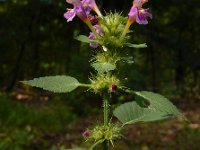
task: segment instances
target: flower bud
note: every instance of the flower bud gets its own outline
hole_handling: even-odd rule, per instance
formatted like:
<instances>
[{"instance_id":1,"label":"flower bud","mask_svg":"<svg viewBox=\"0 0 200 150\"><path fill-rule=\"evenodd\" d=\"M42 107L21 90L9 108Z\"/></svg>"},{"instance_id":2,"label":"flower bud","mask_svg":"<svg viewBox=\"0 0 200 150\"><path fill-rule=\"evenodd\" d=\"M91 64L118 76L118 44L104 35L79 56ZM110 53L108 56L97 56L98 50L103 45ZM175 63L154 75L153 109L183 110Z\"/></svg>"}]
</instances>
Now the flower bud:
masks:
<instances>
[{"instance_id":1,"label":"flower bud","mask_svg":"<svg viewBox=\"0 0 200 150\"><path fill-rule=\"evenodd\" d=\"M92 79L90 79L91 83L91 90L92 88L95 93L101 92L106 90L110 93L111 92L115 92L118 86L119 87L121 86L120 81L118 78L109 74L105 76L103 74L99 74L98 76ZM114 82L115 84L115 85L113 84Z\"/></svg>"},{"instance_id":2,"label":"flower bud","mask_svg":"<svg viewBox=\"0 0 200 150\"><path fill-rule=\"evenodd\" d=\"M114 92L112 93L116 92L117 88L117 85L116 84L112 84L111 88L111 92Z\"/></svg>"},{"instance_id":3,"label":"flower bud","mask_svg":"<svg viewBox=\"0 0 200 150\"><path fill-rule=\"evenodd\" d=\"M103 138L104 134L101 130L97 130L93 132L93 137L95 140L99 140Z\"/></svg>"},{"instance_id":4,"label":"flower bud","mask_svg":"<svg viewBox=\"0 0 200 150\"><path fill-rule=\"evenodd\" d=\"M91 136L91 132L90 131L86 131L82 133L83 138L84 137L88 137Z\"/></svg>"},{"instance_id":5,"label":"flower bud","mask_svg":"<svg viewBox=\"0 0 200 150\"><path fill-rule=\"evenodd\" d=\"M99 24L99 20L94 16L90 16L92 15L88 16L89 19L92 25L96 25Z\"/></svg>"}]
</instances>

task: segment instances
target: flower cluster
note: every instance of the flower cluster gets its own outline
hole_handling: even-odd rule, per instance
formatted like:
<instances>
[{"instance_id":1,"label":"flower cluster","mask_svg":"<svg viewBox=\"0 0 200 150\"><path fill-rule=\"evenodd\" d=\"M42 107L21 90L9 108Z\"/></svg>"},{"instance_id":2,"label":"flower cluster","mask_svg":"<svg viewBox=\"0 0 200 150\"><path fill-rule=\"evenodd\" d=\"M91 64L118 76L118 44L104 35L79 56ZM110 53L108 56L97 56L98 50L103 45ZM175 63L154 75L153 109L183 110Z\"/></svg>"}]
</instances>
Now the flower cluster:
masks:
<instances>
[{"instance_id":1,"label":"flower cluster","mask_svg":"<svg viewBox=\"0 0 200 150\"><path fill-rule=\"evenodd\" d=\"M100 16L101 16L101 14L95 2L95 0L65 0L70 4L72 4L74 8L72 9L67 8L67 12L64 15L64 16L67 20L67 22L72 21L75 16L77 15L80 19L84 21L84 22L89 20L90 11L93 10Z\"/></svg>"},{"instance_id":2,"label":"flower cluster","mask_svg":"<svg viewBox=\"0 0 200 150\"><path fill-rule=\"evenodd\" d=\"M96 93L98 93L102 91L107 91L109 93L116 92L116 91L118 87L122 87L122 85L121 85L119 80L116 76L108 74L106 75L102 74L104 75L99 75L96 77L94 77L90 79L91 83L91 89Z\"/></svg>"},{"instance_id":3,"label":"flower cluster","mask_svg":"<svg viewBox=\"0 0 200 150\"><path fill-rule=\"evenodd\" d=\"M128 15L128 20L124 21L125 19L126 18L118 14L112 15L114 14L109 14L105 16L102 15L97 5L96 4L95 0L66 0L67 2L68 3L73 5L73 8L67 8L67 12L64 15L68 22L73 20L75 16L78 16L81 20L87 24L91 31L89 34L89 40L91 41L90 45L92 48L96 48L100 46L100 44L103 48L116 47L123 47L126 42L127 37L124 36L128 33L128 32L131 25L135 22L139 23L140 24L148 24L148 22L147 17L152 18L152 16L148 9L143 9L142 7L144 3L148 2L148 0L134 0L132 6ZM92 10L98 15L96 16L91 15Z\"/></svg>"},{"instance_id":4,"label":"flower cluster","mask_svg":"<svg viewBox=\"0 0 200 150\"><path fill-rule=\"evenodd\" d=\"M109 123L108 125L99 125L95 127L96 128L89 130L85 130L87 131L83 132L82 136L87 140L92 140L97 141L105 139L106 140L110 141L110 142L114 147L113 141L120 138L121 136L121 127L117 124L113 124Z\"/></svg>"}]
</instances>

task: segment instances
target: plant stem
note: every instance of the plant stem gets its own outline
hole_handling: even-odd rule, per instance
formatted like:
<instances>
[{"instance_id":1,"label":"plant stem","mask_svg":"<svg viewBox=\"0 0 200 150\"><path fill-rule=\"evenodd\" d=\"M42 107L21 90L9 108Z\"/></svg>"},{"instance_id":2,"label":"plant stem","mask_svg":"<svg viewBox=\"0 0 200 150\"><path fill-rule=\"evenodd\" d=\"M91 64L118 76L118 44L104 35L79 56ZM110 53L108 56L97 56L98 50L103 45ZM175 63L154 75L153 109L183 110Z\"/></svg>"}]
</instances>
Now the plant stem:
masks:
<instances>
[{"instance_id":1,"label":"plant stem","mask_svg":"<svg viewBox=\"0 0 200 150\"><path fill-rule=\"evenodd\" d=\"M95 147L99 144L103 142L104 140L105 139L97 141L94 145L92 145L89 149L89 150L93 150L94 148Z\"/></svg>"},{"instance_id":2,"label":"plant stem","mask_svg":"<svg viewBox=\"0 0 200 150\"><path fill-rule=\"evenodd\" d=\"M107 94L104 94L103 104L104 103L103 105L104 109L104 125L107 126L108 124L109 110L108 98Z\"/></svg>"},{"instance_id":3,"label":"plant stem","mask_svg":"<svg viewBox=\"0 0 200 150\"><path fill-rule=\"evenodd\" d=\"M81 82L80 86L83 87L91 87L91 84L82 84Z\"/></svg>"},{"instance_id":4,"label":"plant stem","mask_svg":"<svg viewBox=\"0 0 200 150\"><path fill-rule=\"evenodd\" d=\"M106 139L103 143L103 150L108 150L108 144L109 144L107 140Z\"/></svg>"},{"instance_id":5,"label":"plant stem","mask_svg":"<svg viewBox=\"0 0 200 150\"><path fill-rule=\"evenodd\" d=\"M108 125L109 111L109 100L108 102L109 98L109 94L105 92L103 96L104 99L103 100L104 114L104 126L107 126ZM109 144L107 140L106 139L103 143L103 148L104 150L108 150L108 148Z\"/></svg>"}]
</instances>

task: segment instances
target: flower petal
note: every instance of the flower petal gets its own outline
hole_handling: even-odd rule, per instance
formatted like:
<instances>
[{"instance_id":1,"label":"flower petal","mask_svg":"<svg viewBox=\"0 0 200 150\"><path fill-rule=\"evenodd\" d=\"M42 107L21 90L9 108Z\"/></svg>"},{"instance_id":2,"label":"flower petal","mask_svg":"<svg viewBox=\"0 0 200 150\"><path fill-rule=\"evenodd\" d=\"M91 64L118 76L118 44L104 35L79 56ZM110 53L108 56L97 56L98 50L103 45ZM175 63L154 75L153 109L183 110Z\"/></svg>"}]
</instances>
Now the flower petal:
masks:
<instances>
[{"instance_id":1,"label":"flower petal","mask_svg":"<svg viewBox=\"0 0 200 150\"><path fill-rule=\"evenodd\" d=\"M84 21L87 19L87 16L85 11L83 7L81 6L78 6L74 7L74 9L78 17Z\"/></svg>"},{"instance_id":2,"label":"flower petal","mask_svg":"<svg viewBox=\"0 0 200 150\"><path fill-rule=\"evenodd\" d=\"M133 3L134 8L135 7L142 8L142 5L147 2L149 1L147 0L134 0Z\"/></svg>"},{"instance_id":3,"label":"flower petal","mask_svg":"<svg viewBox=\"0 0 200 150\"><path fill-rule=\"evenodd\" d=\"M149 9L141 9L139 10L138 11L138 15L136 17L136 22L140 24L144 24L144 25L148 24L147 16L148 17L152 19L152 15L153 14L149 13Z\"/></svg>"},{"instance_id":4,"label":"flower petal","mask_svg":"<svg viewBox=\"0 0 200 150\"><path fill-rule=\"evenodd\" d=\"M100 25L97 24L93 26L95 30L98 35L103 36L103 32L100 26Z\"/></svg>"},{"instance_id":5,"label":"flower petal","mask_svg":"<svg viewBox=\"0 0 200 150\"><path fill-rule=\"evenodd\" d=\"M66 3L67 1L70 5L71 4L75 6L79 6L78 5L80 6L81 5L81 1L79 0L66 0Z\"/></svg>"},{"instance_id":6,"label":"flower petal","mask_svg":"<svg viewBox=\"0 0 200 150\"><path fill-rule=\"evenodd\" d=\"M67 11L64 15L64 16L67 20L67 22L72 21L75 16L76 16L76 11L75 13L74 9L67 9Z\"/></svg>"},{"instance_id":7,"label":"flower petal","mask_svg":"<svg viewBox=\"0 0 200 150\"><path fill-rule=\"evenodd\" d=\"M146 16L152 19L153 17L151 13L150 14L149 9L144 9L144 12L145 16Z\"/></svg>"},{"instance_id":8,"label":"flower petal","mask_svg":"<svg viewBox=\"0 0 200 150\"><path fill-rule=\"evenodd\" d=\"M83 6L87 11L88 9L90 13L91 10L94 10L99 16L103 16L102 15L97 5L96 4L95 0L81 0L81 2Z\"/></svg>"},{"instance_id":9,"label":"flower petal","mask_svg":"<svg viewBox=\"0 0 200 150\"><path fill-rule=\"evenodd\" d=\"M136 22L140 24L144 24L144 25L148 24L148 22L144 14L140 13L138 13L138 15L136 17Z\"/></svg>"},{"instance_id":10,"label":"flower petal","mask_svg":"<svg viewBox=\"0 0 200 150\"><path fill-rule=\"evenodd\" d=\"M135 7L133 6L130 11L128 15L129 17L129 21L131 22L135 20L137 13L138 15L138 11L137 7Z\"/></svg>"},{"instance_id":11,"label":"flower petal","mask_svg":"<svg viewBox=\"0 0 200 150\"><path fill-rule=\"evenodd\" d=\"M96 48L100 45L99 44L92 42L90 43L90 47L95 48ZM94 34L91 32L90 31L89 38L89 39L94 40L96 38Z\"/></svg>"},{"instance_id":12,"label":"flower petal","mask_svg":"<svg viewBox=\"0 0 200 150\"><path fill-rule=\"evenodd\" d=\"M90 7L92 10L96 5L95 0L82 0L81 3L82 3L84 7Z\"/></svg>"}]
</instances>

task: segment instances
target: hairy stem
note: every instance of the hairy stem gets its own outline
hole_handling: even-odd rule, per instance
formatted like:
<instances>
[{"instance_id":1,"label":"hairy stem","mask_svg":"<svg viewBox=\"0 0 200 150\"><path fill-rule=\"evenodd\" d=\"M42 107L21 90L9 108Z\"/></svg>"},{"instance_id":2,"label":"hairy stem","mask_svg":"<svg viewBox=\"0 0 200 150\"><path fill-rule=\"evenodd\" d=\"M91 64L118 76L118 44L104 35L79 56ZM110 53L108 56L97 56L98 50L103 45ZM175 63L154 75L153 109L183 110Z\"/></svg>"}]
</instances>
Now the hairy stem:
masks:
<instances>
[{"instance_id":1,"label":"hairy stem","mask_svg":"<svg viewBox=\"0 0 200 150\"><path fill-rule=\"evenodd\" d=\"M104 93L103 97L104 99L103 100L104 114L104 126L107 126L109 122L108 123L109 113L109 94L108 93ZM104 150L108 150L108 148L109 144L107 140L106 139L103 143L103 148Z\"/></svg>"},{"instance_id":2,"label":"hairy stem","mask_svg":"<svg viewBox=\"0 0 200 150\"><path fill-rule=\"evenodd\" d=\"M107 126L108 124L109 111L109 107L108 98L107 94L104 94L103 106L104 108L104 125Z\"/></svg>"},{"instance_id":3,"label":"hairy stem","mask_svg":"<svg viewBox=\"0 0 200 150\"><path fill-rule=\"evenodd\" d=\"M93 150L94 148L95 147L99 144L103 142L104 140L105 139L97 141L94 145L92 145L89 149L89 150Z\"/></svg>"}]
</instances>

